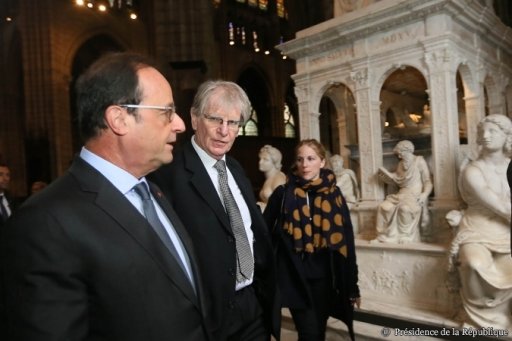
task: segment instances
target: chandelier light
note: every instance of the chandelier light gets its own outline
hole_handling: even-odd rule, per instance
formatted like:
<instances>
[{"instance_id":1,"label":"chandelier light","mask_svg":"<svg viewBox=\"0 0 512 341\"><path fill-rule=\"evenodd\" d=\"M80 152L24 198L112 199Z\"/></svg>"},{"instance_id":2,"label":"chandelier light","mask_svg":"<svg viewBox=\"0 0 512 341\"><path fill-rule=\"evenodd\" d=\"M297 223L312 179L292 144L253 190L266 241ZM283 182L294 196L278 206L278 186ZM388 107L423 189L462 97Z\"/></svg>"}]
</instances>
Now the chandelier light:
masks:
<instances>
[{"instance_id":1,"label":"chandelier light","mask_svg":"<svg viewBox=\"0 0 512 341\"><path fill-rule=\"evenodd\" d=\"M123 15L132 20L135 20L139 17L135 9L135 0L72 0L76 7L81 8L85 8L102 13L114 13Z\"/></svg>"}]
</instances>

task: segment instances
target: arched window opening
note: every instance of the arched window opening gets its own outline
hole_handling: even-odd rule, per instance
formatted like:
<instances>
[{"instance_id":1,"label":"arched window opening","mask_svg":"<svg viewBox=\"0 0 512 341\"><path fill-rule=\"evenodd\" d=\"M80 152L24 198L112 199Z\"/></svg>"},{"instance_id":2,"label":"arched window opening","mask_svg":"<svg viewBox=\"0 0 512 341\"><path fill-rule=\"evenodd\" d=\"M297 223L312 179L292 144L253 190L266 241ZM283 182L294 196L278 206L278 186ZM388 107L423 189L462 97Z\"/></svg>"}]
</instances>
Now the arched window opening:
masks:
<instances>
[{"instance_id":1,"label":"arched window opening","mask_svg":"<svg viewBox=\"0 0 512 341\"><path fill-rule=\"evenodd\" d=\"M285 132L285 137L288 138L295 138L296 136L296 131L294 119L292 114L290 111L288 104L285 104L284 107L283 113Z\"/></svg>"},{"instance_id":2,"label":"arched window opening","mask_svg":"<svg viewBox=\"0 0 512 341\"><path fill-rule=\"evenodd\" d=\"M239 135L242 136L259 136L258 123L258 118L256 110L253 109L255 108L251 108L251 115L245 124L239 128Z\"/></svg>"}]
</instances>

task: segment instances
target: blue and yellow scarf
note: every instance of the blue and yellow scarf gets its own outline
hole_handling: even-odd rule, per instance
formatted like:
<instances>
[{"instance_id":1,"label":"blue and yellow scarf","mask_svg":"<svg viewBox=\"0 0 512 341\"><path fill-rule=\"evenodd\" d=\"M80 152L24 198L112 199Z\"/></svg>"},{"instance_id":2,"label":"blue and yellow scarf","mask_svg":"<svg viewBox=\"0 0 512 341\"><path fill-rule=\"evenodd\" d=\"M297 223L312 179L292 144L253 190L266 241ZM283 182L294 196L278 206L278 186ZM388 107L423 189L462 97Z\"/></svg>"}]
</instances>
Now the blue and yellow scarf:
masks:
<instances>
[{"instance_id":1,"label":"blue and yellow scarf","mask_svg":"<svg viewBox=\"0 0 512 341\"><path fill-rule=\"evenodd\" d=\"M330 248L347 257L347 249L344 232L344 224L342 212L343 199L340 191L336 184L335 174L329 169L321 169L320 178L313 180L306 180L294 174L289 175L287 182L284 203L284 230L293 237L294 248L298 252L305 252L312 253L321 248ZM308 193L312 194L313 202L309 204Z\"/></svg>"}]
</instances>

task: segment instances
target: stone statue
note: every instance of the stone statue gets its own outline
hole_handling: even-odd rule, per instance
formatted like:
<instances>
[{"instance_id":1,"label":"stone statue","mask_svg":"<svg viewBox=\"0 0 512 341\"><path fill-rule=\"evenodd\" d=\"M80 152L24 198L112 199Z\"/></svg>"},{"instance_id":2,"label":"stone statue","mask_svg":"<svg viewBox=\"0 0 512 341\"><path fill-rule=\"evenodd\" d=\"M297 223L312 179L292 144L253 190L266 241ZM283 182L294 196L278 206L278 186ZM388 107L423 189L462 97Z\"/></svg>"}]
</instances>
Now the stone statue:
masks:
<instances>
[{"instance_id":1,"label":"stone statue","mask_svg":"<svg viewBox=\"0 0 512 341\"><path fill-rule=\"evenodd\" d=\"M270 196L276 187L285 183L286 181L286 175L281 171L282 163L281 165L282 157L281 152L276 148L270 145L265 145L260 149L259 156L259 170L264 172L266 179L259 193L260 201L258 203L263 211Z\"/></svg>"},{"instance_id":2,"label":"stone statue","mask_svg":"<svg viewBox=\"0 0 512 341\"><path fill-rule=\"evenodd\" d=\"M511 212L510 189L507 182L506 172L510 161L509 155L512 150L512 122L504 115L493 114L482 119L478 126L478 137L479 155L475 160L471 160L461 167L459 182L459 191L467 206L464 211L450 211L446 217L450 225L458 228L450 250L449 270L451 274L458 274L460 285L456 287L459 291L467 318L466 323L479 327L489 327L512 330L512 263L510 241L510 228Z\"/></svg>"},{"instance_id":3,"label":"stone statue","mask_svg":"<svg viewBox=\"0 0 512 341\"><path fill-rule=\"evenodd\" d=\"M340 189L347 202L347 204L350 208L354 207L359 199L360 194L357 179L355 173L350 169L344 168L344 159L340 155L336 154L330 158L333 171L336 177L337 181L337 185Z\"/></svg>"},{"instance_id":4,"label":"stone statue","mask_svg":"<svg viewBox=\"0 0 512 341\"><path fill-rule=\"evenodd\" d=\"M398 243L417 242L421 241L420 234L420 229L425 231L430 223L429 213L427 208L428 198L433 188L428 165L423 157L414 155L414 147L413 143L407 140L402 140L394 147L393 151L400 160L395 172L390 172L383 167L379 168L378 175L380 179L386 183L397 185L399 189L397 193L388 195L378 208L376 223L376 227L378 235L376 240L382 242L394 242Z\"/></svg>"}]
</instances>

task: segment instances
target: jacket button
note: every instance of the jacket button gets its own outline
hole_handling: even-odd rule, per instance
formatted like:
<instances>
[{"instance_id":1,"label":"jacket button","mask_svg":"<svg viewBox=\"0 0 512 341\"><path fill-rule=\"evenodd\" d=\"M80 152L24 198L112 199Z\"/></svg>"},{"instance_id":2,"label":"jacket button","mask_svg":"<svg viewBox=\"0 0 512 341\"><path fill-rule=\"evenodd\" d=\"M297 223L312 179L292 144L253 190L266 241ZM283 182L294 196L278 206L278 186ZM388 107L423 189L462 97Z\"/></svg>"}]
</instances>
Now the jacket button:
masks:
<instances>
[{"instance_id":1,"label":"jacket button","mask_svg":"<svg viewBox=\"0 0 512 341\"><path fill-rule=\"evenodd\" d=\"M229 268L228 273L232 276L236 275L235 274L235 270L233 268Z\"/></svg>"},{"instance_id":2,"label":"jacket button","mask_svg":"<svg viewBox=\"0 0 512 341\"><path fill-rule=\"evenodd\" d=\"M232 236L228 236L227 239L227 240L229 243L233 243L234 242L234 238Z\"/></svg>"}]
</instances>

